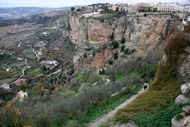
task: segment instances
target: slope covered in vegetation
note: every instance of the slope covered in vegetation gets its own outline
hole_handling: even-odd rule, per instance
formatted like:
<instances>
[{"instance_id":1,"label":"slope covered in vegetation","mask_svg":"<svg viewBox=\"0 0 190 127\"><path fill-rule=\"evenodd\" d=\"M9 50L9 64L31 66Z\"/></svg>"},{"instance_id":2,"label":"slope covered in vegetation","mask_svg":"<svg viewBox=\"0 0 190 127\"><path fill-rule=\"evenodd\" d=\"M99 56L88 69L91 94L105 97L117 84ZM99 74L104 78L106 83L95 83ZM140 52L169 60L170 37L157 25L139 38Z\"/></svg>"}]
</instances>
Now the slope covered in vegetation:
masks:
<instances>
[{"instance_id":1,"label":"slope covered in vegetation","mask_svg":"<svg viewBox=\"0 0 190 127\"><path fill-rule=\"evenodd\" d=\"M188 41L188 37L186 33L180 32L174 32L168 36L165 42L164 48L165 50L165 55L166 55L159 64L158 68L154 82L150 85L150 87L147 91L136 98L133 102L123 109L119 111L118 112L116 116L116 120L123 122L127 122L130 120L137 120L137 123L141 124L142 122L141 120L144 119L143 115L141 114L147 114L149 115L155 112L159 112L162 108L163 109L167 108L170 104L180 92L180 87L183 82L178 76L178 67L179 67L182 60L182 56L186 54L185 48L189 45ZM144 122L145 122L143 126L149 127L154 126L162 126L157 124L157 123L168 122L166 119L162 119L158 118L159 119L154 119L154 121L151 125L145 121ZM172 116L171 117L176 114L168 113ZM169 118L169 124L170 122L171 118L170 120Z\"/></svg>"}]
</instances>

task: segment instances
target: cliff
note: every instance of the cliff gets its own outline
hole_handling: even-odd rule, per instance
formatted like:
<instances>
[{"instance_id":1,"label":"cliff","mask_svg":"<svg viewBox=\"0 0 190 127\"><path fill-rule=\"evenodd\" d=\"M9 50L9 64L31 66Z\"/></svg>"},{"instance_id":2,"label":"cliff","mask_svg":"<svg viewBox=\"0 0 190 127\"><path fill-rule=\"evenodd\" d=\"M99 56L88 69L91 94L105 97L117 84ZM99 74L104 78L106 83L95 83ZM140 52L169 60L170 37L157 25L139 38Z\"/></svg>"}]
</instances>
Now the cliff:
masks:
<instances>
[{"instance_id":1,"label":"cliff","mask_svg":"<svg viewBox=\"0 0 190 127\"><path fill-rule=\"evenodd\" d=\"M109 45L113 41L120 41L124 36L125 40L125 44L119 44L119 48L117 50L119 60L125 60L134 59L138 57L155 57L150 60L155 60L157 63L156 57L162 57L162 44L168 33L175 24L177 20L175 17L169 14L164 15L162 14L146 15L140 14L142 15L131 14L133 15L126 15L118 17L114 17L109 15L105 16L106 15L99 15L95 17L91 17L85 18L80 14L75 12L71 12L68 18L68 22L70 37L73 43L77 44L77 51L74 60L75 64L86 52L87 56L91 54L84 49L88 48L92 48L98 49L99 47L103 47L103 45ZM121 46L125 46L125 49L132 50L136 50L128 56L120 51ZM111 50L110 54L109 54L104 57L110 56L114 53ZM95 62L96 57L93 58ZM111 58L104 58L109 60Z\"/></svg>"}]
</instances>

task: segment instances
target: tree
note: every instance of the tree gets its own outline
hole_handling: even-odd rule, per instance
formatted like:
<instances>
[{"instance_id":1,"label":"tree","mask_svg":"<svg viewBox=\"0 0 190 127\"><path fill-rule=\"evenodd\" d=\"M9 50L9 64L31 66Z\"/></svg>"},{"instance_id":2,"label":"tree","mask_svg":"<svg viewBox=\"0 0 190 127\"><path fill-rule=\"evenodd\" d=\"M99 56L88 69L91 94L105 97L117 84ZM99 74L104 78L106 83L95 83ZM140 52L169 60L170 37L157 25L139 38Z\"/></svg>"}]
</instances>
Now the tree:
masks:
<instances>
[{"instance_id":1,"label":"tree","mask_svg":"<svg viewBox=\"0 0 190 127\"><path fill-rule=\"evenodd\" d=\"M71 7L71 11L74 11L75 9L75 7Z\"/></svg>"},{"instance_id":2,"label":"tree","mask_svg":"<svg viewBox=\"0 0 190 127\"><path fill-rule=\"evenodd\" d=\"M126 38L122 37L121 42L123 45L125 43L125 39Z\"/></svg>"},{"instance_id":3,"label":"tree","mask_svg":"<svg viewBox=\"0 0 190 127\"><path fill-rule=\"evenodd\" d=\"M119 7L117 7L115 11L115 12L119 12Z\"/></svg>"},{"instance_id":4,"label":"tree","mask_svg":"<svg viewBox=\"0 0 190 127\"><path fill-rule=\"evenodd\" d=\"M118 41L114 41L110 44L114 47L112 48L115 49L119 47L119 45Z\"/></svg>"}]
</instances>

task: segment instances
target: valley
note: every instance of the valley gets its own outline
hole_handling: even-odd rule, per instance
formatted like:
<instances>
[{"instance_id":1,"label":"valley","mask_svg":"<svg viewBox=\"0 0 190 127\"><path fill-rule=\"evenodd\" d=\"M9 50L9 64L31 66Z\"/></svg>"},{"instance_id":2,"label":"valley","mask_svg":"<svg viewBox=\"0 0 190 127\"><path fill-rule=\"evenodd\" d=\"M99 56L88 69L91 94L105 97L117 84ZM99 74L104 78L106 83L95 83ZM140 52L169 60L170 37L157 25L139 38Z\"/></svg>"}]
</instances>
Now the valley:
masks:
<instances>
[{"instance_id":1,"label":"valley","mask_svg":"<svg viewBox=\"0 0 190 127\"><path fill-rule=\"evenodd\" d=\"M104 127L112 126L117 127L130 125L134 123L134 127L139 126L150 127L155 124L151 121L157 122L155 127L160 126L172 126L171 119L181 111L180 107L188 105L189 101L179 105L173 103L175 99L180 93L180 86L184 83L189 81L189 20L189 13L175 12L163 12L154 10L154 8L150 8L144 12L131 12L120 9L112 10L113 5L100 3L85 7L77 8L71 7L71 10L60 10L24 17L19 19L3 20L0 21L0 120L0 126L4 127L8 126L15 127L65 127L106 126ZM169 113L168 117L160 120L159 114L163 114L163 110ZM145 117L151 119L150 115L154 120L146 122ZM182 94L189 95L188 90L182 91ZM175 113L171 108L173 107L178 108ZM183 116L184 120L187 117Z\"/></svg>"}]
</instances>

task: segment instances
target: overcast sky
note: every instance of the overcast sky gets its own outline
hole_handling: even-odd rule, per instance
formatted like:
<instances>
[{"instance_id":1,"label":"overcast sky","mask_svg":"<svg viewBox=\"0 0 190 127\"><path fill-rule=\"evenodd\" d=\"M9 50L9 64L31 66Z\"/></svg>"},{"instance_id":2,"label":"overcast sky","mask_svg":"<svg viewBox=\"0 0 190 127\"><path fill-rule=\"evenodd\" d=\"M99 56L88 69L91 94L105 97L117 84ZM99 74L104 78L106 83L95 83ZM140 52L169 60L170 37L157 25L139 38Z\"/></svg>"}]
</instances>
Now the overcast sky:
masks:
<instances>
[{"instance_id":1,"label":"overcast sky","mask_svg":"<svg viewBox=\"0 0 190 127\"><path fill-rule=\"evenodd\" d=\"M103 3L101 2L108 3L119 3L117 2L124 3L129 3L148 2L175 2L186 3L190 2L190 0L142 0L144 1L140 0L0 0L0 7L62 7L66 6L81 5L86 5L94 3Z\"/></svg>"}]
</instances>

